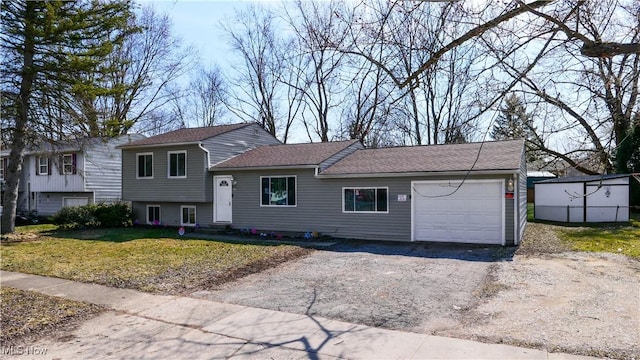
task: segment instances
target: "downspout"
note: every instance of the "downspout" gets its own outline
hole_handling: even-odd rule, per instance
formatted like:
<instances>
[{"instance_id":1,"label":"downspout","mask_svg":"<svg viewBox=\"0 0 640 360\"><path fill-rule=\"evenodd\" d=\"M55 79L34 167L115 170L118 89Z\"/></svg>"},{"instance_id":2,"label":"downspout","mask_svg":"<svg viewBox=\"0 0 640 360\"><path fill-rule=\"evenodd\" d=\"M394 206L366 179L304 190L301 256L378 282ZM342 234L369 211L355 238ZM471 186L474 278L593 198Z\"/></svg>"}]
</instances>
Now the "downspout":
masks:
<instances>
[{"instance_id":1,"label":"downspout","mask_svg":"<svg viewBox=\"0 0 640 360\"><path fill-rule=\"evenodd\" d=\"M203 150L206 154L207 164L206 169L208 172L210 165L211 167L210 156L210 152L205 148L203 146L201 142L199 142L198 145L199 148Z\"/></svg>"}]
</instances>

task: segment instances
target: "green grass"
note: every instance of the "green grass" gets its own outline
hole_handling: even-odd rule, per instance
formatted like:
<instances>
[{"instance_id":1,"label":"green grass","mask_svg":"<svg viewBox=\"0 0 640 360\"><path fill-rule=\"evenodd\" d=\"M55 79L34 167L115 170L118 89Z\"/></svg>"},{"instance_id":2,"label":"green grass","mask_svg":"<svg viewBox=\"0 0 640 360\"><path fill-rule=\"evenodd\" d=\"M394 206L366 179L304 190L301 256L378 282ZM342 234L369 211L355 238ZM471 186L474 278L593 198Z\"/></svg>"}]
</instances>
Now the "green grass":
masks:
<instances>
[{"instance_id":1,"label":"green grass","mask_svg":"<svg viewBox=\"0 0 640 360\"><path fill-rule=\"evenodd\" d=\"M527 203L527 221L529 221L531 222L535 220L534 217L534 204L532 203Z\"/></svg>"},{"instance_id":2,"label":"green grass","mask_svg":"<svg viewBox=\"0 0 640 360\"><path fill-rule=\"evenodd\" d=\"M120 287L132 288L144 291L166 293L180 293L201 289L252 271L259 271L264 268L302 255L309 251L293 246L278 245L274 246L242 244L184 238L179 238L175 229L152 228L102 229L74 231L59 231L49 229L26 241L4 243L0 248L2 262L0 266L3 270L23 272Z\"/></svg>"},{"instance_id":3,"label":"green grass","mask_svg":"<svg viewBox=\"0 0 640 360\"><path fill-rule=\"evenodd\" d=\"M607 225L592 224L587 228L566 228L559 231L559 235L563 241L567 242L574 250L596 252L607 252L623 254L635 258L640 258L640 218L639 214L635 214L632 218L629 224L621 225Z\"/></svg>"}]
</instances>

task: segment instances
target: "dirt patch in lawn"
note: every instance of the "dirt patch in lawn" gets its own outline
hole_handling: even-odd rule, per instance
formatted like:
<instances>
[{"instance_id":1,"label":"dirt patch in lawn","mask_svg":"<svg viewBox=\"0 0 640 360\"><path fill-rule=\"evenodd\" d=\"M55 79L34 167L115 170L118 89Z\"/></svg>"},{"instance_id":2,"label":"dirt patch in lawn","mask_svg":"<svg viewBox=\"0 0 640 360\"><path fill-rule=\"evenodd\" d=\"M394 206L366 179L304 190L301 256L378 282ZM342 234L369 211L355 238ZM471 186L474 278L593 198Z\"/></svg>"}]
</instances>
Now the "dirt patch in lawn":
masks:
<instances>
[{"instance_id":1,"label":"dirt patch in lawn","mask_svg":"<svg viewBox=\"0 0 640 360\"><path fill-rule=\"evenodd\" d=\"M37 339L47 336L54 336L58 338L66 338L74 328L84 321L96 316L105 310L100 306L53 297L29 291L25 291L7 287L3 287L0 291L0 344L6 348L12 346L24 346L32 343Z\"/></svg>"},{"instance_id":2,"label":"dirt patch in lawn","mask_svg":"<svg viewBox=\"0 0 640 360\"><path fill-rule=\"evenodd\" d=\"M459 327L444 331L440 335L459 337L495 343L504 343L586 355L624 359L640 359L640 265L637 261L619 255L602 253L567 253L539 256L518 256L511 262L503 262L495 270L495 281L490 282L494 288L499 288L495 295L481 298L478 306L471 309Z\"/></svg>"}]
</instances>

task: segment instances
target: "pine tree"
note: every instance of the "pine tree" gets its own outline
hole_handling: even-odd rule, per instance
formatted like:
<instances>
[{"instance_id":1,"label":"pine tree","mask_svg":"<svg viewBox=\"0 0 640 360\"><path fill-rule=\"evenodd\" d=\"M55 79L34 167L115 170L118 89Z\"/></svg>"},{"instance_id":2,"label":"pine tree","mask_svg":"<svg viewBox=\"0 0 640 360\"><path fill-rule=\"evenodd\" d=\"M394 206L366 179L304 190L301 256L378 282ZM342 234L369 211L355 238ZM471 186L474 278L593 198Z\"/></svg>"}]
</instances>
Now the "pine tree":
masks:
<instances>
[{"instance_id":1,"label":"pine tree","mask_svg":"<svg viewBox=\"0 0 640 360\"><path fill-rule=\"evenodd\" d=\"M13 232L19 184L25 150L29 137L48 123L37 121L55 98L55 104L64 105L64 99L75 93L99 93L103 90L87 79L96 78L87 74L98 74L103 70L100 65L127 30L127 20L131 15L132 2L128 1L2 1L0 11L2 19L2 30L0 34L0 45L3 59L1 68L3 97L7 97L7 107L3 109L2 117L10 126L10 151L8 167L5 176L4 204L1 229L3 233Z\"/></svg>"},{"instance_id":2,"label":"pine tree","mask_svg":"<svg viewBox=\"0 0 640 360\"><path fill-rule=\"evenodd\" d=\"M540 159L543 155L538 151L532 146L534 139L537 139L535 127L533 123L534 118L532 114L527 112L525 106L520 98L516 94L511 94L505 101L505 105L500 109L501 113L497 117L491 133L492 138L496 140L525 139L527 159L527 162L533 162Z\"/></svg>"}]
</instances>

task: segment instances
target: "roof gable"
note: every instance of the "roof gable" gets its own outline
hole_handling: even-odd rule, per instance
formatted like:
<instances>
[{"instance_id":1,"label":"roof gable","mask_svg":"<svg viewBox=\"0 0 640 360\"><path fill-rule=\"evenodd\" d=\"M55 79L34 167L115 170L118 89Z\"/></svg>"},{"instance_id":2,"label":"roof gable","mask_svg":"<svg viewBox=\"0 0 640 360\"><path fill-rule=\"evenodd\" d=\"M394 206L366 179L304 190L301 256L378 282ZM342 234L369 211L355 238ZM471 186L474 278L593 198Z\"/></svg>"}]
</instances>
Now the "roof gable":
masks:
<instances>
[{"instance_id":1,"label":"roof gable","mask_svg":"<svg viewBox=\"0 0 640 360\"><path fill-rule=\"evenodd\" d=\"M524 146L524 140L509 140L478 143L471 143L383 148L359 150L339 161L324 171L320 175L353 175L376 174L391 174L433 172L478 171L493 171L516 170L520 168Z\"/></svg>"},{"instance_id":2,"label":"roof gable","mask_svg":"<svg viewBox=\"0 0 640 360\"><path fill-rule=\"evenodd\" d=\"M222 134L248 126L253 125L253 123L243 123L239 124L220 125L208 127L186 128L179 129L140 140L121 146L123 148L149 146L158 146L174 144L192 143L196 143Z\"/></svg>"},{"instance_id":3,"label":"roof gable","mask_svg":"<svg viewBox=\"0 0 640 360\"><path fill-rule=\"evenodd\" d=\"M254 168L281 167L317 166L339 152L358 142L356 139L347 141L316 143L292 144L282 144L261 146L223 162L213 167L214 170L229 169Z\"/></svg>"}]
</instances>

